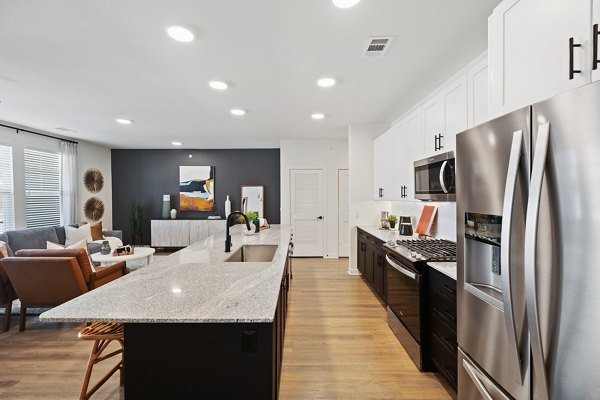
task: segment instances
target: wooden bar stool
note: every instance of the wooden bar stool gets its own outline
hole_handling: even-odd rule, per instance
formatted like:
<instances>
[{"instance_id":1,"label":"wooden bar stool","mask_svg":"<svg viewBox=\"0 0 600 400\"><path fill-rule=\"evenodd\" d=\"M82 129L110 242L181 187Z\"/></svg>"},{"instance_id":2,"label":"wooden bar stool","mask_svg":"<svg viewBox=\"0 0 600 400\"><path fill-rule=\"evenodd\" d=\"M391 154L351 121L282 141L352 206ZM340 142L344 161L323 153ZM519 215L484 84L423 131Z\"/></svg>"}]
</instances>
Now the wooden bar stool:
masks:
<instances>
[{"instance_id":1,"label":"wooden bar stool","mask_svg":"<svg viewBox=\"0 0 600 400\"><path fill-rule=\"evenodd\" d=\"M123 355L120 360L88 393L88 388L92 372L93 366L100 362L124 352L124 329L123 324L118 323L96 322L86 327L79 332L78 338L82 340L94 340L94 345L91 353L86 372L80 396L80 400L87 400L118 370L120 370L120 385L124 384ZM105 355L102 354L110 343L115 340L120 343L121 348Z\"/></svg>"}]
</instances>

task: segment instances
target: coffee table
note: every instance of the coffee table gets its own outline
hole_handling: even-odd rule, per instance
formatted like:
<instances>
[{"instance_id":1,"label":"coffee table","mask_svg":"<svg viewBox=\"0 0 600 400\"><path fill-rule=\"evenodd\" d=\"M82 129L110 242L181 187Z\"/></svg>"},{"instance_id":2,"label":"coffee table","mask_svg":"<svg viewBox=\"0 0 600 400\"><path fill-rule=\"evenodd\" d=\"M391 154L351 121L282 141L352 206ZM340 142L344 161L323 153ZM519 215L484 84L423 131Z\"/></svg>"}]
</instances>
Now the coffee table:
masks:
<instances>
[{"instance_id":1,"label":"coffee table","mask_svg":"<svg viewBox=\"0 0 600 400\"><path fill-rule=\"evenodd\" d=\"M97 262L104 266L109 266L121 261L125 261L127 266L132 270L134 270L149 264L152 260L155 249L151 247L134 247L134 254L129 255L113 256L112 254L104 255L99 252L91 254L91 258L93 262Z\"/></svg>"}]
</instances>

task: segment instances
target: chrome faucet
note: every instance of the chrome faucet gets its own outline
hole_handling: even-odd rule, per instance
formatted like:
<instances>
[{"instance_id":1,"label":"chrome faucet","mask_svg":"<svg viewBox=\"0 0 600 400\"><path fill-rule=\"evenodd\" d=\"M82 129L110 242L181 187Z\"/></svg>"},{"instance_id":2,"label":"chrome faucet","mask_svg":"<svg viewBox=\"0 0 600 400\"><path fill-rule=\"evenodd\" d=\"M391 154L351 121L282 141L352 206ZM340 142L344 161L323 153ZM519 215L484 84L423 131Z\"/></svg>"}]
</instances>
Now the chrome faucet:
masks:
<instances>
[{"instance_id":1,"label":"chrome faucet","mask_svg":"<svg viewBox=\"0 0 600 400\"><path fill-rule=\"evenodd\" d=\"M231 246L231 236L229 233L229 229L233 220L232 218L235 214L236 215L242 216L245 220L246 224L248 230L251 230L250 223L248 218L246 215L239 211L232 211L227 218L226 227L225 253L226 252L230 252Z\"/></svg>"}]
</instances>

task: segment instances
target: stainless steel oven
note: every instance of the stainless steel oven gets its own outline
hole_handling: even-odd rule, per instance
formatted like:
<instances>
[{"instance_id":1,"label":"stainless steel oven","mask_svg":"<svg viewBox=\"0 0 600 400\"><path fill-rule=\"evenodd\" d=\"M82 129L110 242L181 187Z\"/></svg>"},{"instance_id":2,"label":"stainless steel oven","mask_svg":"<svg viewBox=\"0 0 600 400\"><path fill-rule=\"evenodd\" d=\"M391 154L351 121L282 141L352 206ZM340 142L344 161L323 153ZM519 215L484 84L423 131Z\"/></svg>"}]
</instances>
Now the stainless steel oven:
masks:
<instances>
[{"instance_id":1,"label":"stainless steel oven","mask_svg":"<svg viewBox=\"0 0 600 400\"><path fill-rule=\"evenodd\" d=\"M456 197L455 192L455 162L454 153L452 151L414 162L415 190L415 199L423 200L446 201L454 201Z\"/></svg>"},{"instance_id":2,"label":"stainless steel oven","mask_svg":"<svg viewBox=\"0 0 600 400\"><path fill-rule=\"evenodd\" d=\"M424 282L422 274L414 267L396 257L389 252L386 256L387 265L386 272L386 284L388 309L388 323L415 363L420 370L425 370L426 357L423 357L421 332L422 318L424 310L423 306Z\"/></svg>"}]
</instances>

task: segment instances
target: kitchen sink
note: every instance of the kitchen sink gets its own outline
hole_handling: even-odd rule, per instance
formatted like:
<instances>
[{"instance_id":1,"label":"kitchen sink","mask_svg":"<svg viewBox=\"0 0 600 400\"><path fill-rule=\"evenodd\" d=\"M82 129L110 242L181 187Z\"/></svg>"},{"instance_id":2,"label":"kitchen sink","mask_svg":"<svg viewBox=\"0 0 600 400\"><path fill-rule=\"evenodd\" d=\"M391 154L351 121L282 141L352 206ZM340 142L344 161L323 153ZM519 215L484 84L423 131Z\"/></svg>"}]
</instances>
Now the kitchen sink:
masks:
<instances>
[{"instance_id":1,"label":"kitchen sink","mask_svg":"<svg viewBox=\"0 0 600 400\"><path fill-rule=\"evenodd\" d=\"M225 262L271 262L273 259L278 247L277 245L245 245L233 253L226 260L225 258Z\"/></svg>"}]
</instances>

